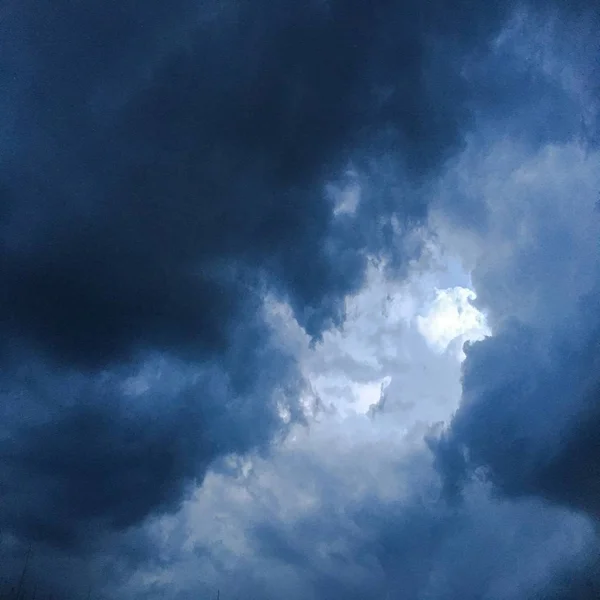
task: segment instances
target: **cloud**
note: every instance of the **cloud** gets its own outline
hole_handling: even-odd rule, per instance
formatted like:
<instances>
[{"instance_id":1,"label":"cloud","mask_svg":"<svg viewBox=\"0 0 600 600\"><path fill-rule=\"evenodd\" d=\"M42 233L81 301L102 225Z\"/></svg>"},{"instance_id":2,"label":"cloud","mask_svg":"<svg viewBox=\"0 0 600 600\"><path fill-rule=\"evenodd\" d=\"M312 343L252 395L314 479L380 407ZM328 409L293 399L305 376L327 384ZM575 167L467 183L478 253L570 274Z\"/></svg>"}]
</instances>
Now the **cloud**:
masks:
<instances>
[{"instance_id":1,"label":"cloud","mask_svg":"<svg viewBox=\"0 0 600 600\"><path fill-rule=\"evenodd\" d=\"M8 145L2 172L4 205L2 262L5 339L25 336L56 359L96 366L134 355L149 347L186 356L222 349L228 342L228 328L252 308L244 301L263 281L288 298L303 325L316 337L329 322L339 323L342 297L361 286L366 254L385 252L387 240L378 238L369 221L422 220L427 208L419 202L390 204L391 199L371 199L353 219L332 222L331 206L323 200L323 186L340 175L349 160L368 161L389 155L395 147L401 164L418 173L436 165L459 143L467 116L462 109L459 68L426 42L429 36L451 40L465 52L501 23L492 8L473 15L484 31L457 31L451 26L464 10L423 12L415 4L413 17L389 0L368 4L351 1L299 6L284 2L265 11L260 4L198 7L182 0L165 11L159 4L147 5L140 16L134 3L106 4L89 12L87 6L64 2L45 10L11 3L3 26L17 37L4 71L24 74L8 86L15 99L5 125L19 141Z\"/></svg>"},{"instance_id":2,"label":"cloud","mask_svg":"<svg viewBox=\"0 0 600 600\"><path fill-rule=\"evenodd\" d=\"M525 162L516 153L506 174L498 173L497 183L489 183L487 201L495 218L481 242L482 250L473 277L475 289L492 322L494 336L469 346L463 369L463 400L438 449L442 470L451 482L465 477L465 473L482 470L500 492L512 497L541 497L597 517L599 513L597 468L598 382L598 323L593 307L597 304L598 294L600 213L596 210L600 178L596 153L586 155L578 146L568 145L560 147L550 146Z\"/></svg>"},{"instance_id":3,"label":"cloud","mask_svg":"<svg viewBox=\"0 0 600 600\"><path fill-rule=\"evenodd\" d=\"M429 344L439 351L445 351L452 342L458 339L462 345L467 341L476 341L490 335L485 323L485 317L470 302L476 298L475 293L467 288L455 287L447 290L437 290L435 300L427 315L417 317L417 327ZM465 357L462 351L460 357Z\"/></svg>"},{"instance_id":4,"label":"cloud","mask_svg":"<svg viewBox=\"0 0 600 600\"><path fill-rule=\"evenodd\" d=\"M476 50L501 24L505 11L492 6L472 14L473 29L456 28L469 5L425 11L416 2L405 7L386 0L367 4L353 0L302 4L197 3L180 0L174 3L108 2L98 6L68 2L49 5L9 2L3 11L2 73L6 95L0 125L2 131L0 244L2 358L9 419L4 422L7 470L36 501L15 520L9 509L6 517L21 534L53 540L76 536L85 519L102 519L116 527L131 525L173 504L215 456L265 443L283 425L274 421L269 398L276 386L289 384L262 312L266 292L288 302L301 326L316 340L326 328L343 323L345 297L363 285L368 257L385 258L399 270L411 255L402 239L427 216L427 203L416 193L417 182L459 147L468 119L460 71L461 56ZM139 395L149 412L131 422L122 385L156 356L202 373L216 371L220 384L203 383L161 402L167 415L154 414L155 389ZM340 214L326 186L342 185L350 162L361 190L361 203ZM233 439L215 447L211 406L226 406ZM240 410L231 398L265 398L266 407ZM257 435L239 445L234 437L261 417ZM26 396L29 416L20 419L12 405ZM31 521L26 533L18 523Z\"/></svg>"},{"instance_id":5,"label":"cloud","mask_svg":"<svg viewBox=\"0 0 600 600\"><path fill-rule=\"evenodd\" d=\"M353 322L353 298L372 283L372 265L380 265L382 279L409 277L412 268L427 268L430 218L435 210L476 248L473 285L495 335L466 353L463 403L448 434L449 461L438 452L439 465L453 464L467 446L474 464L487 466L509 493L525 491L593 512L588 471L593 432L580 439L568 417L584 419L587 409L576 399L594 393L592 349L582 350L581 342L595 340L582 300L593 306L597 288L596 229L590 192L598 183L593 167L597 106L592 88L581 83L596 71L582 40L570 56L544 32L538 2L529 2L529 13L515 3L437 3L343 0L298 3L174 2L35 3L8 1L0 19L0 75L4 90L0 114L0 412L0 530L7 574L15 574L23 548L35 541L47 588L72 592L88 576L116 589L168 561L152 534L212 472L233 478L248 456L255 460L307 419L306 397L319 396L318 418L333 397L349 390L347 406L335 406L348 438L393 416L405 420L386 432L422 438L434 416L455 410L459 388L455 358L444 352L431 359L426 342L411 322L413 300L380 303L393 322L388 336L358 318L368 337L344 338L343 322ZM259 566L287 556L288 567L262 583L243 567L239 580L268 595L286 588L290 571L314 596L407 589L434 596L442 593L428 577L455 581L444 569L454 552L445 549L463 528L469 542L480 526L474 515L492 502L487 496L459 515L457 506L420 506L415 491L401 507L391 499L359 500L341 517L332 508L355 461L366 474L380 456L352 452L321 472L318 461L298 459L308 481L323 491L324 511L278 521L256 518L245 539ZM586 3L576 2L571 13L558 1L566 32L585 22L584 40L593 40L595 12L576 17ZM423 444L408 460L416 489L435 480ZM506 424L526 442L528 461L495 450ZM281 338L269 310L284 305L295 326L296 346ZM423 560L395 579L393 565L407 557L415 536L425 540L414 550ZM501 130L509 142L481 165L477 152ZM488 405L507 381L528 401ZM530 433L524 423L547 394L557 399ZM556 473L568 473L579 495L554 489ZM399 357L414 357L431 368L398 368ZM325 546L322 565L307 554L313 543ZM64 577L69 559L82 568L71 584ZM487 524L500 544L505 516ZM208 560L233 560L229 554L207 546ZM552 202L521 202L523 188ZM573 458L586 451L586 471L573 469ZM540 515L540 544L553 536ZM280 468L292 480L296 473L288 456ZM471 287L468 281L452 281L439 288ZM327 350L338 347L345 351L326 362ZM543 52L527 58L540 39ZM404 345L395 345L392 334L403 334ZM338 530L344 547L331 544ZM567 202L577 188L575 211ZM555 456L545 451L559 440ZM415 472L426 463L428 477ZM358 378L343 378L356 367ZM515 159L515 139L523 150Z\"/></svg>"},{"instance_id":6,"label":"cloud","mask_svg":"<svg viewBox=\"0 0 600 600\"><path fill-rule=\"evenodd\" d=\"M136 525L154 511L175 511L190 485L201 482L211 461L220 456L268 446L272 438L286 429L279 412L285 407L294 417L296 399L302 384L293 362L273 344L260 337L263 347L253 354L254 364L232 364L236 377L229 376L224 364L214 363L195 367L162 358L141 367L135 379L110 371L93 377L73 374L47 376L40 366L20 367L17 379L7 380L1 430L3 498L2 529L27 539L65 547L87 545L106 533ZM258 370L263 360L267 360L275 372L253 373L246 382L240 381L244 369Z\"/></svg>"},{"instance_id":7,"label":"cloud","mask_svg":"<svg viewBox=\"0 0 600 600\"><path fill-rule=\"evenodd\" d=\"M440 353L426 343L414 325L419 311L407 311L411 298L417 306L433 293L455 268L422 274L413 272L406 283L391 285L371 273L369 286L351 300L345 330L325 334L323 344L311 349L305 334L288 321L289 313L275 313L288 345L301 345L300 366L310 383L319 382L323 403L333 409L320 411L308 427L294 427L285 441L264 458L249 455L230 469L211 470L204 484L178 513L152 525L153 544L164 561L140 568L127 593L152 598L168 593L183 598L215 594L218 587L224 597L247 596L309 598L360 597L429 599L463 597L516 600L540 597L562 576L579 577L596 542L596 527L588 518L538 498L517 499L502 498L480 477L463 488L463 503L448 503L431 455L423 438L431 432L430 423L450 417L460 401L459 359L453 352ZM391 380L386 390L387 401L374 418L361 414L351 394L353 383L380 377L383 370ZM401 355L403 350L412 351L411 361L388 361L391 354ZM345 385L328 394L327 382L342 379ZM403 312L381 311L382 304L405 308ZM388 334L392 347L380 342Z\"/></svg>"},{"instance_id":8,"label":"cloud","mask_svg":"<svg viewBox=\"0 0 600 600\"><path fill-rule=\"evenodd\" d=\"M389 424L375 427L365 418L354 423L352 439L330 425L312 429L310 439L291 444L266 463L257 460L250 475L235 480L212 475L196 499L185 507L183 545L177 535L161 543L181 549L172 563L154 571L157 597L167 589L185 599L218 587L227 597L242 594L276 598L287 595L293 598L347 597L404 598L484 597L503 600L536 597L560 569L579 569L595 541L594 528L587 519L537 500L499 501L481 484L470 486L462 507L451 507L439 498L439 485L428 454L417 436L407 438Z\"/></svg>"}]
</instances>

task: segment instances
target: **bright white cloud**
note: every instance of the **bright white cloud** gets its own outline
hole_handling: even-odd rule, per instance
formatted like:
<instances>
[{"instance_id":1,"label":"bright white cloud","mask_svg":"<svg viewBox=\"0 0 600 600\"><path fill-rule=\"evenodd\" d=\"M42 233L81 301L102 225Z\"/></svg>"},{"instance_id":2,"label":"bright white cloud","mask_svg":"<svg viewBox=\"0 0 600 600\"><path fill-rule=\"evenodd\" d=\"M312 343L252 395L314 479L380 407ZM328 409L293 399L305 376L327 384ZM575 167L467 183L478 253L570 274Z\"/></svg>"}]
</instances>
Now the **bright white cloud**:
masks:
<instances>
[{"instance_id":1,"label":"bright white cloud","mask_svg":"<svg viewBox=\"0 0 600 600\"><path fill-rule=\"evenodd\" d=\"M476 294L472 290L458 286L442 290L436 290L436 296L434 301L427 309L424 315L417 315L416 320L418 329L433 349L440 353L446 351L452 342L456 340L460 341L460 347L457 354L461 361L466 357L462 349L463 342L480 340L489 335L490 331L486 323L485 317L471 302L476 299Z\"/></svg>"},{"instance_id":2,"label":"bright white cloud","mask_svg":"<svg viewBox=\"0 0 600 600\"><path fill-rule=\"evenodd\" d=\"M455 339L479 339L488 332L483 317L469 301L473 294L464 286L470 279L453 257L449 257L438 247L430 245L425 270L422 264L416 264L408 278L401 282L387 279L381 266L371 266L365 287L356 295L346 300L347 319L342 329L325 332L322 343L311 349L309 339L294 319L292 311L284 304L271 298L267 304L268 315L283 341L300 360L300 366L311 390L305 400L306 407L318 405L326 412L335 413L335 418L344 419L356 414L367 415L382 402L391 413L401 408L405 427L418 422L432 422L447 418L456 407L460 396L460 366L456 360L437 357L441 343L444 349ZM450 389L452 399L448 404L447 399ZM430 372L436 372L436 378L430 378Z\"/></svg>"}]
</instances>

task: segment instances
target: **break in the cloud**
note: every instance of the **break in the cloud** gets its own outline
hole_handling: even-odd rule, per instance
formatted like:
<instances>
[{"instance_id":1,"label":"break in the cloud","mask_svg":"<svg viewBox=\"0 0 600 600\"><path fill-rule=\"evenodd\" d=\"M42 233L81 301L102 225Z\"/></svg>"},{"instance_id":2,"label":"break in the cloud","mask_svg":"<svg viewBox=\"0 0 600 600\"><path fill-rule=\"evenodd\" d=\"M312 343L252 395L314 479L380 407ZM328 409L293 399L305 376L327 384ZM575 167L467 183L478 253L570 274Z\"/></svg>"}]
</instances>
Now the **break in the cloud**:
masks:
<instances>
[{"instance_id":1,"label":"break in the cloud","mask_svg":"<svg viewBox=\"0 0 600 600\"><path fill-rule=\"evenodd\" d=\"M465 503L457 508L441 500L442 488L423 437L432 421L449 418L460 402L460 358L450 346L444 353L431 346L418 330L420 305L430 315L426 298L432 297L435 307L436 288L447 281L461 282L460 269L452 267L417 277L402 285L390 285L371 272L369 287L350 301L345 331L326 333L323 344L311 351L306 338L300 364L325 407L307 429L298 427L267 460L249 457L233 472L213 472L179 515L164 520L152 530L166 560L141 572L128 590L133 594L142 587L154 598L168 592L183 598L214 595L217 586L224 597L361 598L443 598L450 597L514 599L539 597L557 573L582 570L596 541L594 527L586 518L536 499L518 501L498 500L482 482L472 482L465 491ZM367 381L378 382L384 374L389 380L384 408L372 416L363 414L359 393ZM275 313L290 345L300 346L298 326L281 310ZM408 350L413 356L399 359Z\"/></svg>"},{"instance_id":2,"label":"break in the cloud","mask_svg":"<svg viewBox=\"0 0 600 600\"><path fill-rule=\"evenodd\" d=\"M224 441L221 450L195 437L210 439L215 422L203 416L189 439L175 441L183 400L175 391L160 418L173 425L171 434L156 425L127 424L128 401L119 390L148 360L182 361L202 371L216 363L223 379L214 402L230 409L235 428L253 428L252 440L265 444L281 427L270 415L251 424L228 396L269 399L298 382L270 353L272 335L262 317L263 295L268 292L289 303L300 325L317 340L326 327L342 323L344 298L363 284L368 258L384 258L398 271L414 253L403 241L408 231L427 217L427 201L417 192L422 181L460 142L469 117L460 69L463 54L475 53L500 26L505 12L492 4L472 14L468 4L428 11L416 3L338 1L327 3L199 3L183 0L172 3L52 3L8 2L2 14L2 72L5 108L2 112L0 298L5 406L5 476L21 484L7 487L7 506L20 505L18 520L8 511L4 525L14 534L28 539L32 522L37 535L51 542L79 537L76 522L91 536L88 520L117 525L138 522L176 501L187 484L202 476L211 457L237 447ZM343 185L348 162L354 162L365 197L354 211L339 213L325 186ZM149 456L156 446L164 453L165 469L145 469L126 486L112 485L113 461L127 473L129 456ZM81 476L101 470L103 494L77 491ZM202 385L190 394L201 415L213 392ZM55 505L73 502L84 519L65 519ZM139 400L153 422L151 390ZM458 27L468 11L472 28ZM24 489L31 500L23 505L18 499ZM42 453L45 459L33 469L33 458ZM148 498L145 486L162 491ZM18 415L24 397L28 413Z\"/></svg>"},{"instance_id":3,"label":"break in the cloud","mask_svg":"<svg viewBox=\"0 0 600 600\"><path fill-rule=\"evenodd\" d=\"M49 481L53 501L70 503L82 473L109 469L97 463L133 454L149 454L121 433L128 404L114 383L97 393L96 377L126 381L153 355L203 368L216 362L228 383L217 392L219 405L228 406L228 395L269 399L279 386L293 387L278 359L260 358L255 349L272 347L271 334L262 317L263 294L270 293L289 303L301 326L316 340L327 327L342 323L344 298L362 285L369 257L384 258L398 271L414 253L403 241L408 231L427 217L427 202L418 191L423 181L460 142L469 117L460 69L463 54L475 53L501 25L505 9L490 5L472 14L468 4L428 11L416 3L338 1L327 3L201 3L183 0L174 2L52 3L8 2L2 17L2 72L6 109L2 111L0 297L3 372L7 412L25 396L45 418L5 419L7 470L17 469L31 498L45 498ZM121 510L142 496L121 485L103 485L104 495L81 494L81 515L103 523L135 523L164 508L163 493L121 519ZM179 450L170 450L164 477L148 468L139 493L148 485L175 499L219 451L194 439L185 451L192 467L178 465ZM58 532L74 524L51 506L23 504L19 519L6 518L8 530L27 539L20 522L52 521L35 531L50 542L78 537L79 531ZM344 172L352 161L366 196L353 212L338 211L325 186L346 185ZM252 439L265 444L280 428L271 417L247 424L243 410L235 427L256 427ZM163 430L139 424L150 447L165 448ZM175 393L165 409L167 423L179 421L181 398ZM214 423L203 417L193 435L210 439ZM30 468L30 457L43 452L46 467ZM8 485L8 506L20 493ZM191 395L203 407L203 387ZM468 11L472 28L458 27ZM124 448L110 457L103 448L114 446ZM152 404L152 389L140 401ZM78 454L75 465L62 456ZM63 474L53 479L58 463ZM81 416L82 404L92 413Z\"/></svg>"},{"instance_id":4,"label":"break in the cloud","mask_svg":"<svg viewBox=\"0 0 600 600\"><path fill-rule=\"evenodd\" d=\"M484 316L472 303L476 298L476 294L468 288L458 286L447 290L436 290L436 299L426 315L419 317L417 322L419 330L429 343L438 351L445 351L451 343L458 339L460 343L460 358L464 359L465 355L462 349L463 344L468 341L475 341L487 337L490 332L485 322Z\"/></svg>"},{"instance_id":5,"label":"break in the cloud","mask_svg":"<svg viewBox=\"0 0 600 600\"><path fill-rule=\"evenodd\" d=\"M218 545L200 544L198 551L212 567L204 579L214 587L235 572L240 584L267 598L284 595L340 597L359 592L376 597L520 597L580 563L580 554L593 537L589 522L571 509L597 517L594 306L598 288L595 198L597 191L597 7L584 1L455 3L406 1L252 2L18 2L9 0L1 10L0 73L3 92L0 122L0 386L0 537L4 572L14 578L23 549L35 542L41 588L70 594L91 582L123 597L153 593L152 582L168 564L174 596L188 577L175 567L193 533L182 505L193 489L218 476L225 493L249 494L242 508L227 503L240 545L220 552ZM427 242L453 249L456 269L423 293L417 286L437 269ZM474 563L490 548L504 548L506 558L481 565L482 580L454 558L471 544L480 549ZM450 418L461 402L460 344L486 335L488 326L495 335L467 349L461 405L439 441L430 425ZM255 487L234 478L249 468L242 456L259 462L272 483ZM448 489L463 492L464 504L439 499L423 505L422 492L440 493L440 474ZM294 493L311 483L313 512L294 513ZM496 488L527 500L495 499L477 478L482 466ZM325 441L318 455L297 429L303 421ZM153 528L170 521L177 524L169 546L155 537ZM367 295L387 286L395 290L375 308ZM263 496L274 498L277 517L255 508ZM385 332L373 327L373 310L384 312ZM372 494L355 481L360 474L372 480ZM572 528L581 534L567 543L563 534ZM388 455L396 447L405 465ZM218 498L204 509L216 515ZM260 575L276 561L272 578ZM560 33L577 42L565 47Z\"/></svg>"}]
</instances>

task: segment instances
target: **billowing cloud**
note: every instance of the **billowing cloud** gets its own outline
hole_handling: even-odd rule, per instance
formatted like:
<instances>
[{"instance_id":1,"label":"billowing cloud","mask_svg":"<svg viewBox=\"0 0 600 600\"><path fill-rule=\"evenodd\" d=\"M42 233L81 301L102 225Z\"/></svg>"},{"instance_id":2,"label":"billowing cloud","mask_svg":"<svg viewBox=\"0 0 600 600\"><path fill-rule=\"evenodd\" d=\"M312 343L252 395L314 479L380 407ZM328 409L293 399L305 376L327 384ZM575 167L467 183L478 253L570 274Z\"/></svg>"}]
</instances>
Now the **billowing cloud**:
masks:
<instances>
[{"instance_id":1,"label":"billowing cloud","mask_svg":"<svg viewBox=\"0 0 600 600\"><path fill-rule=\"evenodd\" d=\"M469 6L425 11L417 4L404 7L388 1L261 5L178 3L104 3L100 6L63 2L47 6L10 2L3 12L3 72L7 106L2 115L2 245L0 250L2 338L7 410L25 396L45 406L31 419L5 419L8 478L26 472L28 497L53 497L47 510L60 521L54 502L84 518L98 516L121 526L139 520L170 503L218 451L203 439L213 436L211 418L188 419L177 406L186 402L174 394L163 422L152 411L154 389L139 397L150 415L129 424L120 388L152 355L200 366L216 363L227 383L214 392L200 385L188 393L193 413L201 416L209 399L228 407L228 394L270 397L280 359L268 359L271 335L262 318L262 296L267 290L288 302L301 326L316 339L328 325L342 323L344 298L363 283L368 256L388 257L395 266L403 264L403 232L426 217L426 205L409 185L405 190L379 193L380 183L393 184L392 166L420 178L459 145L467 117L460 68L461 53L472 51L499 27L501 14L493 6L472 15L473 29L455 27ZM340 214L326 190L341 178L350 161L359 163L365 197L353 211ZM23 520L46 521L41 504L28 511L26 502L11 527ZM263 443L279 427L262 418L254 441ZM200 439L171 442L185 421ZM83 471L104 491L80 490ZM137 467L164 451L163 468ZM254 427L242 410L234 429ZM126 483L104 463L121 464ZM236 450L236 444L224 443L222 452Z\"/></svg>"},{"instance_id":2,"label":"billowing cloud","mask_svg":"<svg viewBox=\"0 0 600 600\"><path fill-rule=\"evenodd\" d=\"M290 362L274 348L264 347L255 356L270 362L277 373L254 374L243 388L219 365L205 364L201 369L161 360L147 366L134 378L127 379L111 372L92 377L72 374L45 376L39 367L21 367L17 380L8 382L1 429L3 500L2 523L4 529L36 542L43 541L63 546L86 544L102 533L136 524L155 511L175 510L189 485L201 481L211 460L219 456L265 447L272 436L285 428L280 415L283 409L294 411L295 398L301 391L299 376ZM259 369L258 364L238 366L237 376L246 368Z\"/></svg>"},{"instance_id":3,"label":"billowing cloud","mask_svg":"<svg viewBox=\"0 0 600 600\"><path fill-rule=\"evenodd\" d=\"M576 146L548 147L533 158L522 160L518 153L508 161L510 174L488 175L489 189L486 198L495 217L481 242L479 265L472 274L478 295L493 324L494 336L469 346L464 366L462 403L438 448L438 462L453 491L476 472L482 474L508 497L540 497L598 518L598 421L598 322L597 317L600 217L597 208L600 173L597 153L586 154ZM590 580L599 581L595 566Z\"/></svg>"},{"instance_id":4,"label":"billowing cloud","mask_svg":"<svg viewBox=\"0 0 600 600\"><path fill-rule=\"evenodd\" d=\"M598 28L597 9L585 2L440 2L351 0L254 2L38 2L9 0L1 10L0 221L0 542L7 576L15 578L24 549L34 543L44 589L73 593L89 581L123 597L154 594L164 574L174 593L187 593L177 566L202 523L189 517L190 502L206 502L217 479L224 495L239 493L247 503L225 502L238 531L218 546L215 535L193 550L212 584L235 571L240 585L262 596L338 597L356 594L376 596L517 598L572 567L594 535L588 517L598 517L596 448L598 239L597 69L593 49ZM467 560L478 563L487 580L465 577ZM506 557L491 565L483 553L494 546ZM481 480L482 474L507 497L499 501ZM463 493L463 504L438 495L445 489ZM481 550L454 562L455 555L470 544ZM571 48L556 40L559 32L577 41ZM156 532L174 525L168 541ZM565 543L569 528L581 534ZM269 481L250 482L258 471ZM257 509L265 501L277 514ZM218 497L204 509L217 512Z\"/></svg>"},{"instance_id":5,"label":"billowing cloud","mask_svg":"<svg viewBox=\"0 0 600 600\"><path fill-rule=\"evenodd\" d=\"M566 484L566 478L594 477L589 465L576 469L576 454L581 451L580 459L593 460L593 454L570 446L593 423L596 387L595 344L598 324L592 309L597 296L600 220L596 205L600 175L597 154L586 156L578 147L549 148L525 163L516 155L508 179L498 172L500 183L487 199L495 216L492 231L487 230L479 265L473 276L479 299L489 312L494 332L493 337L469 347L463 373L463 403L454 420L450 435L467 442L469 460L489 466L506 488L528 492L539 491L547 486L560 488L550 495L573 496L573 504L581 506L587 503L580 491ZM564 450L575 462L562 473L541 473L551 465L559 469ZM508 241L502 247L497 241L500 236Z\"/></svg>"},{"instance_id":6,"label":"billowing cloud","mask_svg":"<svg viewBox=\"0 0 600 600\"><path fill-rule=\"evenodd\" d=\"M145 6L141 15L136 3L104 4L100 7L64 2L45 9L11 2L2 25L15 43L3 60L12 107L4 117L7 139L3 162L3 312L6 339L24 336L58 359L96 366L152 348L186 356L221 350L228 342L228 328L251 308L246 299L265 280L288 298L303 325L315 336L329 322L340 323L340 300L362 282L366 253L385 251L394 215L400 224L426 216L423 204L408 197L371 198L354 219L333 220L330 204L323 199L323 185L341 175L350 159L364 163L394 154L409 170L419 173L437 164L460 142L467 114L460 70L460 52L468 52L500 25L494 7L470 15L476 26L468 29L454 27L469 6L428 11L387 1L296 4L203 5L182 1L165 8L159 3Z\"/></svg>"}]
</instances>

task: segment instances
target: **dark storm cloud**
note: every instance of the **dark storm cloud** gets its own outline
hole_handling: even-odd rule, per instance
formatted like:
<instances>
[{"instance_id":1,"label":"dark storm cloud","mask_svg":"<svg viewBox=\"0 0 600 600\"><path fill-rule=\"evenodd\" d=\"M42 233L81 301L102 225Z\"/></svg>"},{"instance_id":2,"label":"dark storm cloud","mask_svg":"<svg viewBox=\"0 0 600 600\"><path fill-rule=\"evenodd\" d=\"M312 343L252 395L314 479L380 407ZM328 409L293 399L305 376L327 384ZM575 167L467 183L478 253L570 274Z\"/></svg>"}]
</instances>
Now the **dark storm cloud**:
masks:
<instances>
[{"instance_id":1,"label":"dark storm cloud","mask_svg":"<svg viewBox=\"0 0 600 600\"><path fill-rule=\"evenodd\" d=\"M263 336L255 355L246 348L243 352L245 364L239 364L230 351L221 362L194 368L168 361L161 361L152 368L140 369L140 374L131 379L118 372L106 372L93 377L70 373L49 375L35 366L20 366L18 376L11 381L5 381L0 442L2 461L0 472L3 500L1 518L2 530L31 540L47 542L65 547L86 545L104 533L127 528L140 522L149 514L177 509L189 485L201 482L209 463L218 456L265 448L271 437L285 427L278 414L277 399L289 404L295 419L293 404L299 383L293 363ZM245 369L256 371L248 381L242 381ZM229 376L225 365L229 362L237 377ZM275 386L284 386L277 398L273 397ZM245 341L238 338L238 352Z\"/></svg>"},{"instance_id":2,"label":"dark storm cloud","mask_svg":"<svg viewBox=\"0 0 600 600\"><path fill-rule=\"evenodd\" d=\"M492 339L469 349L463 380L464 392L463 404L453 421L449 436L440 447L440 457L451 484L468 464L471 468L484 467L489 478L505 493L512 495L537 495L587 512L595 516L600 516L600 464L598 427L600 423L600 382L598 378L598 328L593 329L585 339L555 339L549 348L540 347L544 342L544 336L530 327L513 324ZM466 451L467 461L458 459L462 445Z\"/></svg>"},{"instance_id":3,"label":"dark storm cloud","mask_svg":"<svg viewBox=\"0 0 600 600\"><path fill-rule=\"evenodd\" d=\"M255 284L256 270L266 273L270 284L289 297L301 321L314 336L330 321L340 322L340 298L361 284L365 250L377 251L355 223L351 229L332 223L330 207L323 199L321 184L338 174L357 151L368 149L372 158L396 148L404 161L416 172L436 164L459 140L464 115L460 77L449 63L434 53L429 38L454 47L476 42L488 14L476 15L468 32L455 28L462 11L433 11L381 1L373 3L337 2L322 6L290 3L231 5L200 9L192 3L178 2L167 10L159 3L147 5L107 3L99 7L64 2L50 6L10 5L4 27L13 47L4 60L3 73L13 103L4 124L10 132L1 171L4 202L2 264L4 325L8 336L27 336L59 359L99 365L149 347L182 353L223 348L231 321L242 319L245 304L237 273L229 280L222 272L223 264L251 268L250 285ZM386 207L402 217L423 218L425 207L412 205L407 215L401 206Z\"/></svg>"},{"instance_id":4,"label":"dark storm cloud","mask_svg":"<svg viewBox=\"0 0 600 600\"><path fill-rule=\"evenodd\" d=\"M280 425L268 398L286 372L260 315L260 296L267 288L288 299L300 323L316 338L327 325L342 322L344 296L361 285L367 254L386 255L394 216L400 224L420 222L427 207L413 198L375 196L353 216L334 218L322 186L340 176L351 159L365 169L369 161L391 155L417 178L436 166L459 143L468 116L461 101L467 96L454 57L478 48L499 25L502 10L493 3L474 13L467 2L453 6L347 1L323 3L168 3L10 2L3 8L1 69L6 109L2 111L0 297L6 419L3 424L2 461L7 497L3 520L21 535L66 543L102 523L119 529L175 505L189 482L202 475L213 457L265 443ZM215 365L231 383L211 391L199 386L163 397L164 413L154 411L154 391L141 395L143 413L130 415L121 388L140 362L152 352ZM33 374L11 380L11 371L30 368L18 363L34 361ZM248 405L231 405L231 395L250 398ZM218 405L227 418L210 412Z\"/></svg>"},{"instance_id":5,"label":"dark storm cloud","mask_svg":"<svg viewBox=\"0 0 600 600\"><path fill-rule=\"evenodd\" d=\"M506 2L470 3L370 1L209 3L186 2L11 2L4 4L0 21L0 79L3 91L0 116L0 320L3 398L0 444L1 528L4 536L68 548L92 545L108 532L134 527L150 516L177 508L190 485L202 481L211 460L265 446L284 428L274 394L278 393L292 406L301 384L292 360L283 354L261 314L262 295L269 290L289 301L300 324L316 339L326 327L343 322L343 296L361 287L368 255L391 258L400 265L398 231L422 223L429 208L407 182L404 194L371 193L354 214L335 217L322 187L341 178L349 163L377 189L381 163L416 188L458 147L471 123L472 93L460 71L465 57L483 50L514 6ZM153 360L164 361L159 376L143 371ZM408 550L388 545L381 552L405 556ZM316 582L325 593L328 578Z\"/></svg>"},{"instance_id":6,"label":"dark storm cloud","mask_svg":"<svg viewBox=\"0 0 600 600\"><path fill-rule=\"evenodd\" d=\"M447 431L436 444L439 470L446 476L448 492L456 492L475 472L488 478L500 493L515 497L537 496L596 517L600 516L600 461L598 428L600 424L600 356L598 352L600 329L597 312L600 276L600 255L599 251L600 215L597 209L597 196L600 179L596 155L587 160L581 150L574 148L546 151L532 164L519 165L531 178L514 177L515 185L510 183L493 198L495 221L485 235L494 240L494 228L503 229L511 248L505 255L490 243L472 276L480 305L487 310L494 336L469 346L463 369L463 400Z\"/></svg>"}]
</instances>

